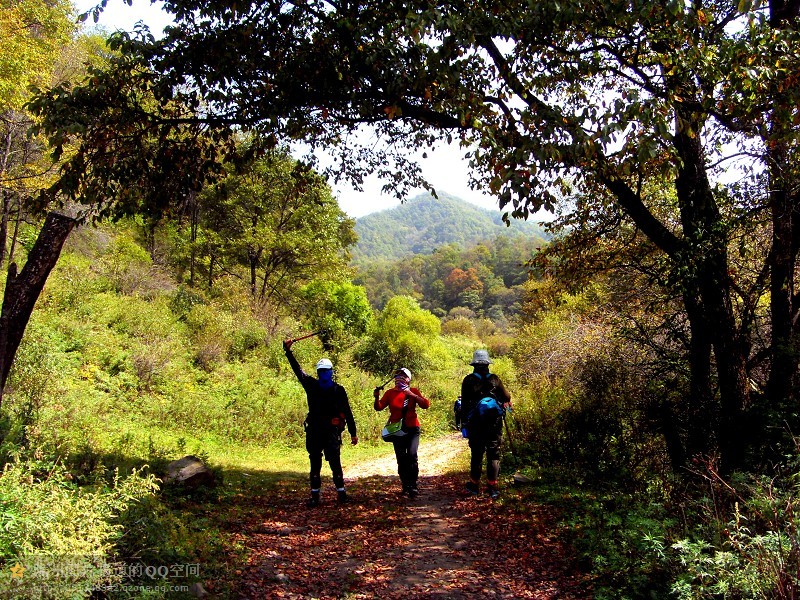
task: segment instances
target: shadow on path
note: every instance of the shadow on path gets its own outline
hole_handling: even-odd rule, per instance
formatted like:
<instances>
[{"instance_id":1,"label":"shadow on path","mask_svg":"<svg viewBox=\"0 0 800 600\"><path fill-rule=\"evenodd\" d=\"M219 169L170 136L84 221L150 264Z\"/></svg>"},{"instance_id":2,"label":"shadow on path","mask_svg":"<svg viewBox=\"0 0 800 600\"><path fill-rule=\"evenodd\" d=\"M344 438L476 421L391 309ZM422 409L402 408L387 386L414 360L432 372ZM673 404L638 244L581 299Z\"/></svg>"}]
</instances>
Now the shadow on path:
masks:
<instances>
[{"instance_id":1,"label":"shadow on path","mask_svg":"<svg viewBox=\"0 0 800 600\"><path fill-rule=\"evenodd\" d=\"M234 597L239 598L494 598L578 599L591 597L586 578L578 571L567 548L550 531L555 520L547 507L521 503L517 491L508 488L499 502L493 502L484 496L466 496L461 478L454 475L435 475L420 478L420 496L412 501L398 495L396 477L383 476L363 477L349 482L350 503L339 505L330 486L323 490L323 505L313 509L305 508L306 489L298 480L280 483L274 496L248 498L240 509L246 520L232 523L230 532L246 550L247 564L228 582Z\"/></svg>"}]
</instances>

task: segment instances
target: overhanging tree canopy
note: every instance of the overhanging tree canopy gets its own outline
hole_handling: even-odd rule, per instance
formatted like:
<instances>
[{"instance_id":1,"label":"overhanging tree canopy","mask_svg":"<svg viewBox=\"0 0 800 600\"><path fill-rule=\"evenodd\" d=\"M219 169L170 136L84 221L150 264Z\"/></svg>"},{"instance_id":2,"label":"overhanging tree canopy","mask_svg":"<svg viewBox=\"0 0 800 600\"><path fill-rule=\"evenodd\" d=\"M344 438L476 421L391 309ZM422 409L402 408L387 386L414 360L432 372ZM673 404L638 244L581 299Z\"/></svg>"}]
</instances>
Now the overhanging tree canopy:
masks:
<instances>
[{"instance_id":1,"label":"overhanging tree canopy","mask_svg":"<svg viewBox=\"0 0 800 600\"><path fill-rule=\"evenodd\" d=\"M405 149L423 147L438 139L459 140L468 146L476 183L490 190L515 216L524 217L541 208L552 208L577 187L618 213L646 235L670 263L685 309L692 342L688 351L698 411L714 424L714 434L688 453L720 449L727 467L740 462L738 438L752 388L753 320L742 315L741 306L753 306L769 290L772 322L770 401L785 406L791 398L792 378L797 374L798 314L794 288L798 241L796 152L799 40L795 28L799 3L776 0L768 5L723 1L705 3L636 1L484 2L262 1L240 3L169 0L164 5L177 19L162 40L118 34L114 40L124 57L113 70L96 74L91 84L72 91L57 90L34 103L57 147L72 133L84 134L86 152L110 137L129 147L137 132L119 136L131 112L117 109L120 91L128 99L145 90L159 99L135 120L150 123L164 140L179 127L205 127L222 133L234 127L256 130L273 144L288 138L341 150L339 168L357 183L366 171L380 171L396 190L419 183L419 170L404 160ZM772 216L772 245L759 257L763 268L749 280L733 273L729 246L732 233L742 221L762 212ZM58 190L74 198L120 176L115 165L97 172L89 161L69 169ZM353 136L363 126L373 127L386 141L379 149L358 144ZM724 187L718 184L736 163L745 168ZM161 112L173 104L189 108L185 116ZM89 107L93 113L77 125L74 116ZM668 194L647 191L669 185Z\"/></svg>"}]
</instances>

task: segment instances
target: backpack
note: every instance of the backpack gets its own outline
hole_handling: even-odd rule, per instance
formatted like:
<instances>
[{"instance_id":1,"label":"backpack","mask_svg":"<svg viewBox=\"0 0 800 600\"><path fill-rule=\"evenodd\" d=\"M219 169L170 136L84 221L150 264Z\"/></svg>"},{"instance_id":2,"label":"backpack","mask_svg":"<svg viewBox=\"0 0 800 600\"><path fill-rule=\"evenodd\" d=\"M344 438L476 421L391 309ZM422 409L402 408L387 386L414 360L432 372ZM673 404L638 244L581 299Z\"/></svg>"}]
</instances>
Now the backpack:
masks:
<instances>
[{"instance_id":1,"label":"backpack","mask_svg":"<svg viewBox=\"0 0 800 600\"><path fill-rule=\"evenodd\" d=\"M497 425L498 419L503 417L506 411L502 404L498 402L496 398L491 395L492 391L489 385L489 378L491 374L487 374L485 378L476 373L474 373L481 381L483 385L481 391L483 396L471 410L463 414L463 406L462 409L462 436L468 438L470 429L474 428L476 425L485 430L489 430L493 427Z\"/></svg>"},{"instance_id":2,"label":"backpack","mask_svg":"<svg viewBox=\"0 0 800 600\"><path fill-rule=\"evenodd\" d=\"M484 423L494 423L498 417L505 415L505 409L493 396L488 396L481 399L478 403L475 410L476 410L480 421Z\"/></svg>"}]
</instances>

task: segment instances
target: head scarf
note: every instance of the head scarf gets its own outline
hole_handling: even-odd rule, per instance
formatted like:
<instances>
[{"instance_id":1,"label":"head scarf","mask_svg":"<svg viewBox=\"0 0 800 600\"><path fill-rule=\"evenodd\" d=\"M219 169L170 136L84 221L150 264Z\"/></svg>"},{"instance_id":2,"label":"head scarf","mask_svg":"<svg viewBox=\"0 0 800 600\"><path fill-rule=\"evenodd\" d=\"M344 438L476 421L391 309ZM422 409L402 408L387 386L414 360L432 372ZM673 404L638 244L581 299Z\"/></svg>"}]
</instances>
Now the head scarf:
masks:
<instances>
[{"instance_id":1,"label":"head scarf","mask_svg":"<svg viewBox=\"0 0 800 600\"><path fill-rule=\"evenodd\" d=\"M401 391L409 390L410 385L410 372L406 369L400 369L394 374L395 388Z\"/></svg>"}]
</instances>

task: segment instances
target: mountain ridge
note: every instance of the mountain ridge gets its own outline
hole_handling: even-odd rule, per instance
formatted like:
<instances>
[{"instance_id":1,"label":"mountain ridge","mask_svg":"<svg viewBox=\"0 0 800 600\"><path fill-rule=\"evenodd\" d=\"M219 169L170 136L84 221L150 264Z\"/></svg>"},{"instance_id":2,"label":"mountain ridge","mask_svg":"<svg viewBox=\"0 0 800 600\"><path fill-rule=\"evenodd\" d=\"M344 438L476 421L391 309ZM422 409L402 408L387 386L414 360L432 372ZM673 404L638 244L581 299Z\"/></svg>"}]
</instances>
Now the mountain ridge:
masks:
<instances>
[{"instance_id":1,"label":"mountain ridge","mask_svg":"<svg viewBox=\"0 0 800 600\"><path fill-rule=\"evenodd\" d=\"M446 192L439 192L438 199L427 193L413 197L399 206L373 213L357 218L355 228L359 240L352 252L353 261L383 259L395 260L415 254L430 254L437 248L454 242L465 248L483 241L492 240L501 235L511 236L536 236L545 244L550 237L540 225L528 221L512 220L509 227L502 220L502 212L479 207Z\"/></svg>"}]
</instances>

